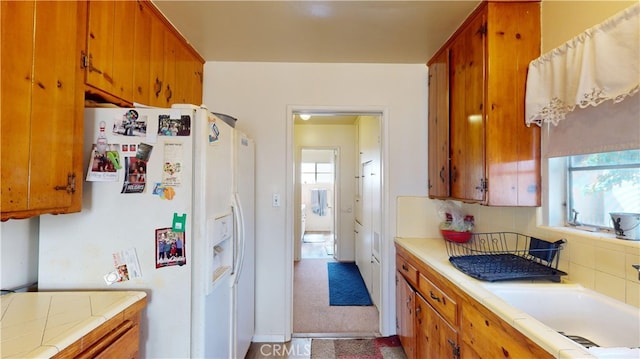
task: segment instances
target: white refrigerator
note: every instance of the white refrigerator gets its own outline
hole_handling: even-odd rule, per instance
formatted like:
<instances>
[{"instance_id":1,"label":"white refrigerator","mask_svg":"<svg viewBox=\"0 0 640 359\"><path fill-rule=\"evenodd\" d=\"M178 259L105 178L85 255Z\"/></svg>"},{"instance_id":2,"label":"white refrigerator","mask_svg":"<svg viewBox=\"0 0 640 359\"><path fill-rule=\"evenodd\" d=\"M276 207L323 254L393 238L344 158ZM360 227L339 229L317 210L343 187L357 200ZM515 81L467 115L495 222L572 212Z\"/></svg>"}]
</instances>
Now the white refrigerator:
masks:
<instances>
[{"instance_id":1,"label":"white refrigerator","mask_svg":"<svg viewBox=\"0 0 640 359\"><path fill-rule=\"evenodd\" d=\"M80 213L64 215L45 215L40 217L38 290L142 290L147 293L148 303L141 326L141 358L244 358L253 335L255 299L254 172L255 147L253 141L234 128L235 120L192 105L175 105L169 109L147 108L93 108L85 110L85 161L83 209Z\"/></svg>"}]
</instances>

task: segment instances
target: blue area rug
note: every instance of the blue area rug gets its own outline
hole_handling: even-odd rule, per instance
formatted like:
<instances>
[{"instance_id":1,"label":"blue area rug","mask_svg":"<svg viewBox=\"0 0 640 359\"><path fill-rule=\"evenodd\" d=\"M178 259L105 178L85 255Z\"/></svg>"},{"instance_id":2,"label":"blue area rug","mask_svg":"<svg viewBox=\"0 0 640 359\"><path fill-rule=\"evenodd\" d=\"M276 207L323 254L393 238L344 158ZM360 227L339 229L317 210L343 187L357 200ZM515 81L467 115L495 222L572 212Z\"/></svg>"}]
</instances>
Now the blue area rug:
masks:
<instances>
[{"instance_id":1,"label":"blue area rug","mask_svg":"<svg viewBox=\"0 0 640 359\"><path fill-rule=\"evenodd\" d=\"M328 265L329 287L329 302L331 306L368 306L373 305L365 284L355 263L329 262Z\"/></svg>"}]
</instances>

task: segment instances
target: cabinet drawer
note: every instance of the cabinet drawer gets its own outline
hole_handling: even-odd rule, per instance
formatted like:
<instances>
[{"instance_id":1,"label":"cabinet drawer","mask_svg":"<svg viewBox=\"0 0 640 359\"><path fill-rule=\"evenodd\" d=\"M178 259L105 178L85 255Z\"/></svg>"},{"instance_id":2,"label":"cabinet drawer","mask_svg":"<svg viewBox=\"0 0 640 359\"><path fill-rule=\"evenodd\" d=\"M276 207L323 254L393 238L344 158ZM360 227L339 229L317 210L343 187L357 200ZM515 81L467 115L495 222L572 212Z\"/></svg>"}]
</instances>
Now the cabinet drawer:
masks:
<instances>
[{"instance_id":1,"label":"cabinet drawer","mask_svg":"<svg viewBox=\"0 0 640 359\"><path fill-rule=\"evenodd\" d=\"M458 322L457 309L457 303L447 295L432 282L420 273L418 284L418 290L424 297L429 304L445 319L454 326L457 326Z\"/></svg>"},{"instance_id":2,"label":"cabinet drawer","mask_svg":"<svg viewBox=\"0 0 640 359\"><path fill-rule=\"evenodd\" d=\"M409 264L407 260L400 256L396 254L396 268L407 280L411 285L416 286L418 285L418 271L413 265Z\"/></svg>"}]
</instances>

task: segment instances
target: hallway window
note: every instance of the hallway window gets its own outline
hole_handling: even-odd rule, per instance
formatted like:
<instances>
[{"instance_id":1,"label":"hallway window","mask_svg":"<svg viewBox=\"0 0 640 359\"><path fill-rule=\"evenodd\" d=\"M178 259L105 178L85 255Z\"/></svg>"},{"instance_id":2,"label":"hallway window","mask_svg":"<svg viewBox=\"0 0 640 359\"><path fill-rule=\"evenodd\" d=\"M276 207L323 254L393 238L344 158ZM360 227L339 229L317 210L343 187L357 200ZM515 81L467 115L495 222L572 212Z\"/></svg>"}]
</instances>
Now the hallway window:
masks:
<instances>
[{"instance_id":1,"label":"hallway window","mask_svg":"<svg viewBox=\"0 0 640 359\"><path fill-rule=\"evenodd\" d=\"M317 184L322 183L329 184L333 183L334 173L333 164L331 163L313 162L315 163L301 163L301 182L307 184Z\"/></svg>"}]
</instances>

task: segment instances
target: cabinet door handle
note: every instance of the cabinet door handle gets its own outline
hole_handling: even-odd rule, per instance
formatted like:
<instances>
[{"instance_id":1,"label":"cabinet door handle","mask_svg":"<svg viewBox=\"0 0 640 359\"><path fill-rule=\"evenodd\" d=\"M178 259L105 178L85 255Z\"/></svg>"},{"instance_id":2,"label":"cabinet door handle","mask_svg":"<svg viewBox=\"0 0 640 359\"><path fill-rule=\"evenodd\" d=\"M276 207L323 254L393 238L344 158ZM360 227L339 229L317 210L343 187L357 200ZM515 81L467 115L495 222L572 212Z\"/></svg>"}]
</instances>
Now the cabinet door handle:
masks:
<instances>
[{"instance_id":1,"label":"cabinet door handle","mask_svg":"<svg viewBox=\"0 0 640 359\"><path fill-rule=\"evenodd\" d=\"M92 56L92 54L89 54L88 59L88 68L89 72L97 72L98 74L102 74L104 73L93 65Z\"/></svg>"},{"instance_id":2,"label":"cabinet door handle","mask_svg":"<svg viewBox=\"0 0 640 359\"><path fill-rule=\"evenodd\" d=\"M73 173L69 173L67 177L67 184L63 186L64 185L58 185L54 186L54 190L57 191L65 191L70 194L75 193L75 188L76 184L75 179L75 174Z\"/></svg>"},{"instance_id":3,"label":"cabinet door handle","mask_svg":"<svg viewBox=\"0 0 640 359\"><path fill-rule=\"evenodd\" d=\"M165 92L167 102L171 102L170 101L172 97L172 91L169 85L168 84ZM168 95L167 93L168 91Z\"/></svg>"},{"instance_id":4,"label":"cabinet door handle","mask_svg":"<svg viewBox=\"0 0 640 359\"><path fill-rule=\"evenodd\" d=\"M454 165L453 170L451 174L452 181L455 182L457 181L457 167L455 166Z\"/></svg>"},{"instance_id":5,"label":"cabinet door handle","mask_svg":"<svg viewBox=\"0 0 640 359\"><path fill-rule=\"evenodd\" d=\"M157 78L156 79L154 85L154 91L156 98L159 97L160 94L162 90L163 84L161 80Z\"/></svg>"},{"instance_id":6,"label":"cabinet door handle","mask_svg":"<svg viewBox=\"0 0 640 359\"><path fill-rule=\"evenodd\" d=\"M111 76L106 73L102 73L102 74L106 81L110 83L111 84L113 84L113 80Z\"/></svg>"},{"instance_id":7,"label":"cabinet door handle","mask_svg":"<svg viewBox=\"0 0 640 359\"><path fill-rule=\"evenodd\" d=\"M442 182L445 182L444 174L445 170L444 166L440 169L439 176Z\"/></svg>"},{"instance_id":8,"label":"cabinet door handle","mask_svg":"<svg viewBox=\"0 0 640 359\"><path fill-rule=\"evenodd\" d=\"M431 299L436 300L434 301L440 302L440 298L438 296L434 295L435 294L431 291L430 290L430 295Z\"/></svg>"},{"instance_id":9,"label":"cabinet door handle","mask_svg":"<svg viewBox=\"0 0 640 359\"><path fill-rule=\"evenodd\" d=\"M453 359L454 358L460 358L460 348L453 340L449 339L447 339L447 343L451 346Z\"/></svg>"}]
</instances>

